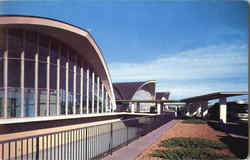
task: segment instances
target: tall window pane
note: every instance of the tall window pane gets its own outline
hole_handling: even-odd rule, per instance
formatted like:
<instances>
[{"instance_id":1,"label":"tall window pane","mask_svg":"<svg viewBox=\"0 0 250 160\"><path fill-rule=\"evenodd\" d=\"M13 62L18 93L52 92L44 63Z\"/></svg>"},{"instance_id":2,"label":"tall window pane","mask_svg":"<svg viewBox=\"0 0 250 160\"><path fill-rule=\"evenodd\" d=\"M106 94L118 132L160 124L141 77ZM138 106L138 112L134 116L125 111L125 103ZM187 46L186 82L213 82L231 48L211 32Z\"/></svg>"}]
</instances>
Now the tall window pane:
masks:
<instances>
[{"instance_id":1,"label":"tall window pane","mask_svg":"<svg viewBox=\"0 0 250 160\"><path fill-rule=\"evenodd\" d=\"M41 35L39 37L39 61L43 61L46 62L47 60L47 56L49 56L49 37L48 37Z\"/></svg>"},{"instance_id":2,"label":"tall window pane","mask_svg":"<svg viewBox=\"0 0 250 160\"><path fill-rule=\"evenodd\" d=\"M37 36L36 32L26 32L26 36L25 51L25 59L27 59L34 60L36 51L37 51Z\"/></svg>"},{"instance_id":3,"label":"tall window pane","mask_svg":"<svg viewBox=\"0 0 250 160\"><path fill-rule=\"evenodd\" d=\"M81 81L80 76L81 78L80 71L80 67L78 64L76 72L76 114L79 114L80 112L80 86L81 88L80 83Z\"/></svg>"},{"instance_id":4,"label":"tall window pane","mask_svg":"<svg viewBox=\"0 0 250 160\"><path fill-rule=\"evenodd\" d=\"M24 32L22 30L18 29L9 29L8 32L8 46L9 51L15 51L17 52L12 52L8 54L8 57L11 58L20 58L20 54L23 48L23 40L22 42L23 34Z\"/></svg>"},{"instance_id":5,"label":"tall window pane","mask_svg":"<svg viewBox=\"0 0 250 160\"><path fill-rule=\"evenodd\" d=\"M69 70L68 85L69 86L68 93L68 99L69 97L68 102L68 114L73 114L73 80L74 78L73 65L72 61L69 61Z\"/></svg>"},{"instance_id":6,"label":"tall window pane","mask_svg":"<svg viewBox=\"0 0 250 160\"><path fill-rule=\"evenodd\" d=\"M34 67L35 69L35 65L34 61L29 60L25 60L24 71L24 87L27 88L34 88L34 81L35 71ZM27 53L26 51L25 54Z\"/></svg>"},{"instance_id":7,"label":"tall window pane","mask_svg":"<svg viewBox=\"0 0 250 160\"><path fill-rule=\"evenodd\" d=\"M0 59L0 88L3 87L3 60L1 56Z\"/></svg>"},{"instance_id":8,"label":"tall window pane","mask_svg":"<svg viewBox=\"0 0 250 160\"><path fill-rule=\"evenodd\" d=\"M94 86L94 112L97 113L97 79L98 75L95 75Z\"/></svg>"},{"instance_id":9,"label":"tall window pane","mask_svg":"<svg viewBox=\"0 0 250 160\"><path fill-rule=\"evenodd\" d=\"M47 63L43 62L39 62L38 71L38 88L44 88L42 89L46 88L47 71Z\"/></svg>"},{"instance_id":10,"label":"tall window pane","mask_svg":"<svg viewBox=\"0 0 250 160\"><path fill-rule=\"evenodd\" d=\"M39 89L38 92L38 116L46 116L47 114L47 107L46 103L47 95L47 90L45 89Z\"/></svg>"},{"instance_id":11,"label":"tall window pane","mask_svg":"<svg viewBox=\"0 0 250 160\"><path fill-rule=\"evenodd\" d=\"M87 109L86 111L86 106L87 100L86 102L87 92L87 73L85 69L83 72L83 98L82 96L83 100L82 99L83 103L83 113L86 113Z\"/></svg>"},{"instance_id":12,"label":"tall window pane","mask_svg":"<svg viewBox=\"0 0 250 160\"><path fill-rule=\"evenodd\" d=\"M50 98L49 99L50 103L49 107L50 111L49 109L49 115L51 116L55 116L57 113L56 105L57 107L56 103L56 99L57 93L56 95L56 90L50 90Z\"/></svg>"},{"instance_id":13,"label":"tall window pane","mask_svg":"<svg viewBox=\"0 0 250 160\"><path fill-rule=\"evenodd\" d=\"M7 117L19 117L21 116L20 101L20 88L8 88L8 104L7 113Z\"/></svg>"},{"instance_id":14,"label":"tall window pane","mask_svg":"<svg viewBox=\"0 0 250 160\"><path fill-rule=\"evenodd\" d=\"M93 72L89 71L89 110L88 108L90 114L91 112L92 114L92 73Z\"/></svg>"},{"instance_id":15,"label":"tall window pane","mask_svg":"<svg viewBox=\"0 0 250 160\"><path fill-rule=\"evenodd\" d=\"M102 111L102 87L101 78L100 80L100 84L99 87L100 85L99 92L99 113L103 112Z\"/></svg>"},{"instance_id":16,"label":"tall window pane","mask_svg":"<svg viewBox=\"0 0 250 160\"><path fill-rule=\"evenodd\" d=\"M8 86L11 87L20 87L21 71L21 64L20 60L14 59L8 59Z\"/></svg>"},{"instance_id":17,"label":"tall window pane","mask_svg":"<svg viewBox=\"0 0 250 160\"><path fill-rule=\"evenodd\" d=\"M64 115L65 114L65 110L66 94L66 69L65 67L67 59L66 50L63 46L61 49L60 64L61 65L60 68L60 108L61 106L60 110L60 114Z\"/></svg>"},{"instance_id":18,"label":"tall window pane","mask_svg":"<svg viewBox=\"0 0 250 160\"><path fill-rule=\"evenodd\" d=\"M24 116L26 117L30 117L34 116L34 90L32 89L25 89L24 92Z\"/></svg>"}]
</instances>

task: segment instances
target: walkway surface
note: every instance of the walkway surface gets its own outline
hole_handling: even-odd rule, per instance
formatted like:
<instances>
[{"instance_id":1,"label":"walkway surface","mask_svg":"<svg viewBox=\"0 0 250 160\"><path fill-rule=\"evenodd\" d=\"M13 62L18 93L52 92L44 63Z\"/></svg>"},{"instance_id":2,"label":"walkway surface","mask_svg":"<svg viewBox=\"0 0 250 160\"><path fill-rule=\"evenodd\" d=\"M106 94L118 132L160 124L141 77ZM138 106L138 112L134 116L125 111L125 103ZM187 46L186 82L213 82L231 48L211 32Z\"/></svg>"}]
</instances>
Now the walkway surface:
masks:
<instances>
[{"instance_id":1,"label":"walkway surface","mask_svg":"<svg viewBox=\"0 0 250 160\"><path fill-rule=\"evenodd\" d=\"M111 155L106 156L104 159L105 160L135 160L138 155L139 155L145 150L153 144L159 138L164 135L164 134L167 130L175 125L178 121L179 120L172 120L166 124L142 137L134 141L127 146L124 147L116 151Z\"/></svg>"}]
</instances>

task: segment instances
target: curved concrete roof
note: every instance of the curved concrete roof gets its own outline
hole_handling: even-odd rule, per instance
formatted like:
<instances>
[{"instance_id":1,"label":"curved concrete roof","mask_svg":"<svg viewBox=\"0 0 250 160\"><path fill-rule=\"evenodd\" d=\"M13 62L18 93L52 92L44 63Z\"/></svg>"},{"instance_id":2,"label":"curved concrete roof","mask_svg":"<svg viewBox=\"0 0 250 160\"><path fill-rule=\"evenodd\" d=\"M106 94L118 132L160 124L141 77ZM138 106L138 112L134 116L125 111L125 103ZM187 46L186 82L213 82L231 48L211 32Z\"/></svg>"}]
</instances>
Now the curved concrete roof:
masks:
<instances>
[{"instance_id":1,"label":"curved concrete roof","mask_svg":"<svg viewBox=\"0 0 250 160\"><path fill-rule=\"evenodd\" d=\"M156 92L156 100L161 100L163 97L166 98L167 101L169 98L170 92Z\"/></svg>"},{"instance_id":2,"label":"curved concrete roof","mask_svg":"<svg viewBox=\"0 0 250 160\"><path fill-rule=\"evenodd\" d=\"M122 98L122 100L131 100L136 92L138 91L145 86L149 84L154 83L155 85L156 81L152 80L148 80L150 81L142 82L131 82L117 83L113 83L114 90L116 90L115 94L116 93L117 93L120 95L118 96Z\"/></svg>"},{"instance_id":3,"label":"curved concrete roof","mask_svg":"<svg viewBox=\"0 0 250 160\"><path fill-rule=\"evenodd\" d=\"M59 40L71 47L81 56L84 57L85 62L87 61L91 66L95 73L99 75L111 97L113 105L116 106L114 102L115 100L110 74L106 63L100 49L90 34L90 33L85 30L67 23L53 19L47 18L30 16L14 15L0 15L0 29L5 26L23 28L23 29L32 30L39 32Z\"/></svg>"}]
</instances>

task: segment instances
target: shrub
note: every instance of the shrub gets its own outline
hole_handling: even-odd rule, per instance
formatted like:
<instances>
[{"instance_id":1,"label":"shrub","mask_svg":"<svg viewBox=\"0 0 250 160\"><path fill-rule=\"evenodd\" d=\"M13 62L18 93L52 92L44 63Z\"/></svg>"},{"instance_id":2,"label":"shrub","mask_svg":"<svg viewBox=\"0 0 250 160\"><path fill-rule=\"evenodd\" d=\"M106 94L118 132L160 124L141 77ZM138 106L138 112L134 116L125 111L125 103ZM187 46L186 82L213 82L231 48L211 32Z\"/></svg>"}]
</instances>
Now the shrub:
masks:
<instances>
[{"instance_id":1,"label":"shrub","mask_svg":"<svg viewBox=\"0 0 250 160\"><path fill-rule=\"evenodd\" d=\"M191 159L208 160L223 159L227 159L232 158L232 157L224 155L225 154L218 154L215 152L211 150L196 148L180 148L182 149L177 149L161 150L157 150L152 153L151 156L156 157L157 157L170 160L187 160Z\"/></svg>"},{"instance_id":2,"label":"shrub","mask_svg":"<svg viewBox=\"0 0 250 160\"><path fill-rule=\"evenodd\" d=\"M192 138L176 137L177 138L166 139L168 140L163 140L159 145L159 146L164 147L177 147L194 148L203 148L207 147L217 149L222 149L227 147L226 145L220 142L213 140L204 139L200 138Z\"/></svg>"},{"instance_id":3,"label":"shrub","mask_svg":"<svg viewBox=\"0 0 250 160\"><path fill-rule=\"evenodd\" d=\"M206 124L207 122L202 120L196 119L189 119L187 120L183 120L182 123L186 123L195 124Z\"/></svg>"}]
</instances>

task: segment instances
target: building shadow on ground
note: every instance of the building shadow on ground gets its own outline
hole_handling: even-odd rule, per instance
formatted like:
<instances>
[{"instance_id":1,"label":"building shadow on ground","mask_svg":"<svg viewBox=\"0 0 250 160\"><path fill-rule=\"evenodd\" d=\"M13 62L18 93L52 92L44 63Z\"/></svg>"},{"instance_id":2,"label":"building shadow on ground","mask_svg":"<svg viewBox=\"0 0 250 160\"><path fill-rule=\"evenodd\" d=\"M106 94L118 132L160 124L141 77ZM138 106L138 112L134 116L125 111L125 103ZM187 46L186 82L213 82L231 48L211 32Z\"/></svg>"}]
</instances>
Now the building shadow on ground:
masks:
<instances>
[{"instance_id":1,"label":"building shadow on ground","mask_svg":"<svg viewBox=\"0 0 250 160\"><path fill-rule=\"evenodd\" d=\"M225 132L229 135L227 136L221 136L219 137L221 142L222 142L229 147L227 148L238 158L243 159L247 157L248 153L248 138L246 138L248 135L248 127L243 125L232 124L222 125L220 123L216 122L208 122L207 124L214 129L220 131ZM232 137L232 136L228 134L232 134L236 135L236 137Z\"/></svg>"},{"instance_id":2,"label":"building shadow on ground","mask_svg":"<svg viewBox=\"0 0 250 160\"><path fill-rule=\"evenodd\" d=\"M220 137L220 141L227 145L229 149L237 158L244 159L247 157L248 153L248 140L246 139L238 138L230 136L222 136L224 137Z\"/></svg>"}]
</instances>

